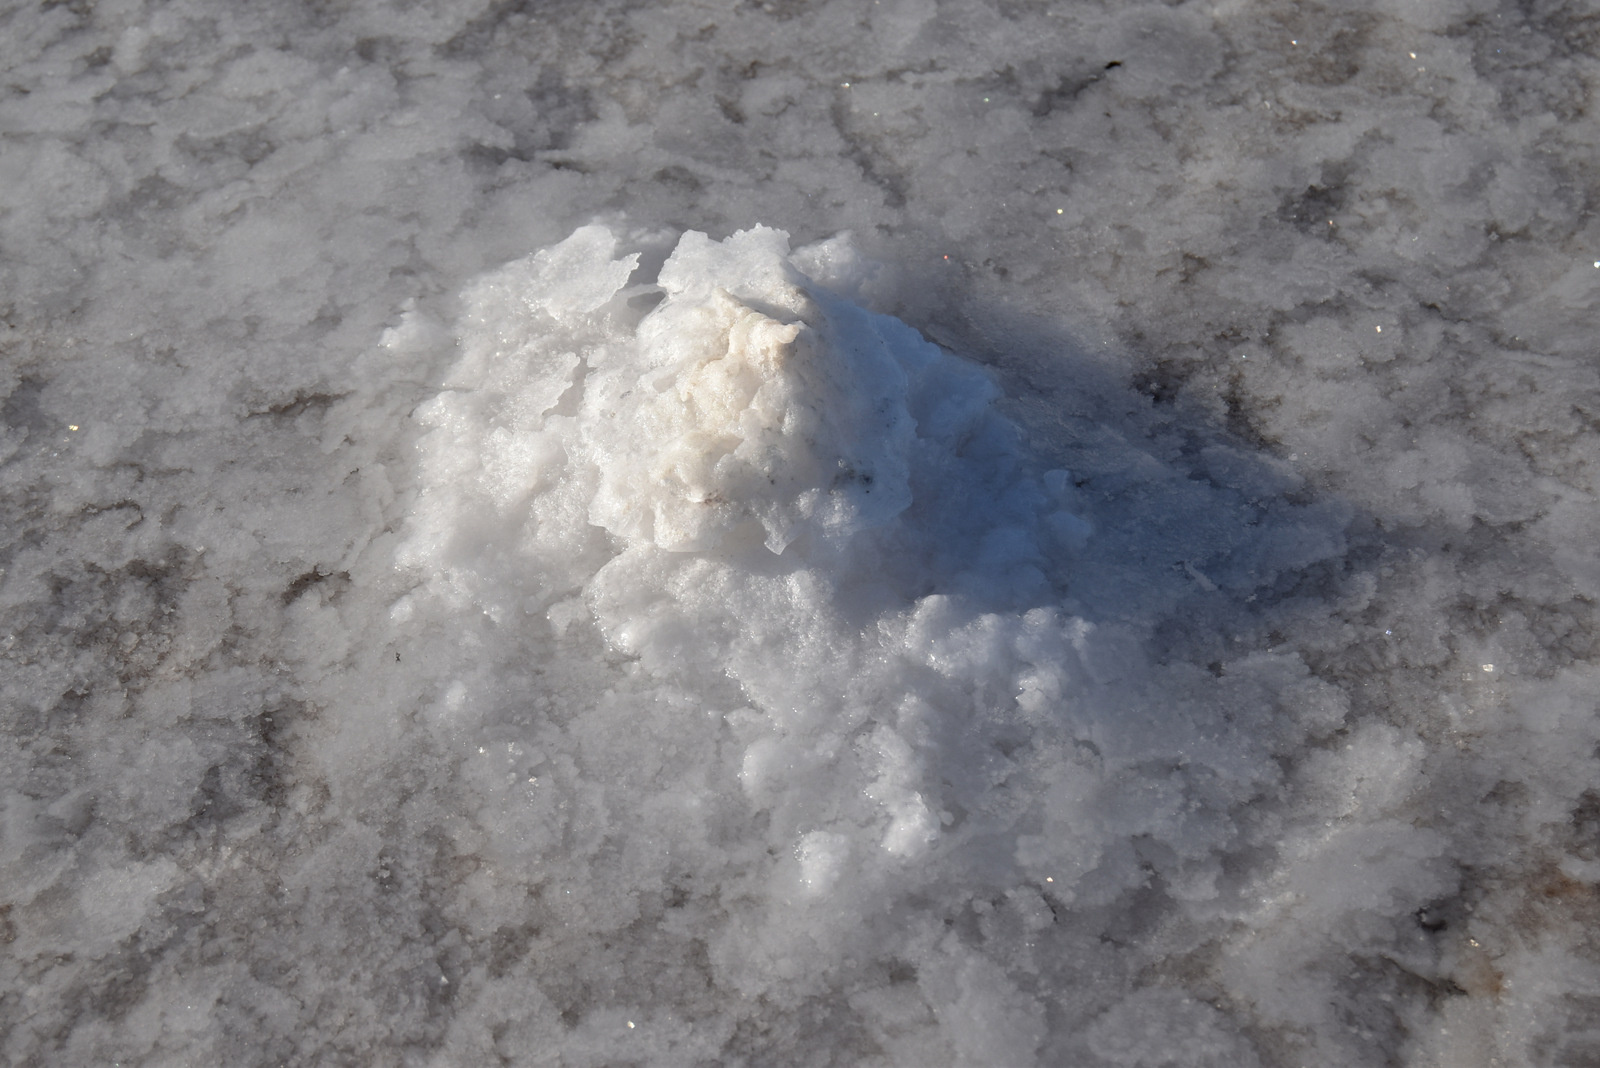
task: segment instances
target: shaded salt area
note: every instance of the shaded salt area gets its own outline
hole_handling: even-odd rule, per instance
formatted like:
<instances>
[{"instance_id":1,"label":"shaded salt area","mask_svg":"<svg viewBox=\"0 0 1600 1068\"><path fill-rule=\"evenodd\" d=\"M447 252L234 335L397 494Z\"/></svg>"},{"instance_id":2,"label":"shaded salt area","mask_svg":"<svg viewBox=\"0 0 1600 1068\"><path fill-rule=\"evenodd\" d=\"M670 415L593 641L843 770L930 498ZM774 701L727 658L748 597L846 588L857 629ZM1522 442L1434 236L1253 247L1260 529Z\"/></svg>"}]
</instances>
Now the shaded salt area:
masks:
<instances>
[{"instance_id":1,"label":"shaded salt area","mask_svg":"<svg viewBox=\"0 0 1600 1068\"><path fill-rule=\"evenodd\" d=\"M0 1060L14 1064L1591 1065L1600 1055L1600 802L1597 797L1594 337L1600 234L1593 217L1598 18L1582 4L1428 0L1344 4L871 2L246 5L110 2L11 5L0 22Z\"/></svg>"}]
</instances>

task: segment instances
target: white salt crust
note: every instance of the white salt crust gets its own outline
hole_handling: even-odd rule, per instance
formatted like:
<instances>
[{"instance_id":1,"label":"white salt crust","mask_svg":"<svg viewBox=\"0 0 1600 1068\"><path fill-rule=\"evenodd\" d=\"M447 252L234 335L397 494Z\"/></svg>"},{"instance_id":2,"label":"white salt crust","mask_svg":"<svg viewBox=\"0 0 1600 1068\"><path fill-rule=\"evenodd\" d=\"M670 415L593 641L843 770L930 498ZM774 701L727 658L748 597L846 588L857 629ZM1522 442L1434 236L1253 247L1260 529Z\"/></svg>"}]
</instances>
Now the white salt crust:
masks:
<instances>
[{"instance_id":1,"label":"white salt crust","mask_svg":"<svg viewBox=\"0 0 1600 1068\"><path fill-rule=\"evenodd\" d=\"M0 9L0 1062L18 1065L899 1064L1587 1066L1600 1060L1600 716L1600 440L1597 20L1581 1L687 0L560 2L73 0ZM686 230L723 238L764 219L807 250L752 259L725 288L751 312L685 290L668 317L661 269ZM740 359L680 369L670 337L747 323ZM598 219L618 245L510 267ZM584 418L608 374L635 415L609 427ZM666 392L622 395L648 353L673 375ZM696 279L729 250L708 239L678 261ZM879 334L859 364L811 341L865 336ZM800 373L832 363L855 383ZM983 432L951 449L962 418Z\"/></svg>"}]
</instances>

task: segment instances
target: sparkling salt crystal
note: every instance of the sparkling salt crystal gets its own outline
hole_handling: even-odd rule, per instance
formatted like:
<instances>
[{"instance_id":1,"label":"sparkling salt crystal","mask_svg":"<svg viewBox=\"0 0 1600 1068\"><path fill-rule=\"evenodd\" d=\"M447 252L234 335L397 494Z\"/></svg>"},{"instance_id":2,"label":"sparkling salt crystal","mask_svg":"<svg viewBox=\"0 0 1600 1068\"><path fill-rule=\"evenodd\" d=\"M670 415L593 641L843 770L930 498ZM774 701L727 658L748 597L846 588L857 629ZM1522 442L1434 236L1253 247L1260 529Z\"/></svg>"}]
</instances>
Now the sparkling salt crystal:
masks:
<instances>
[{"instance_id":1,"label":"sparkling salt crystal","mask_svg":"<svg viewBox=\"0 0 1600 1068\"><path fill-rule=\"evenodd\" d=\"M850 839L843 835L815 830L802 837L796 851L800 866L800 882L807 897L820 897L826 895L838 881L850 852Z\"/></svg>"},{"instance_id":2,"label":"sparkling salt crystal","mask_svg":"<svg viewBox=\"0 0 1600 1068\"><path fill-rule=\"evenodd\" d=\"M506 284L519 283L520 291L529 304L562 321L572 321L601 308L626 282L638 263L638 254L632 254L621 259L612 259L617 240L607 228L586 225L558 245L535 254L515 265L515 271L507 271Z\"/></svg>"}]
</instances>

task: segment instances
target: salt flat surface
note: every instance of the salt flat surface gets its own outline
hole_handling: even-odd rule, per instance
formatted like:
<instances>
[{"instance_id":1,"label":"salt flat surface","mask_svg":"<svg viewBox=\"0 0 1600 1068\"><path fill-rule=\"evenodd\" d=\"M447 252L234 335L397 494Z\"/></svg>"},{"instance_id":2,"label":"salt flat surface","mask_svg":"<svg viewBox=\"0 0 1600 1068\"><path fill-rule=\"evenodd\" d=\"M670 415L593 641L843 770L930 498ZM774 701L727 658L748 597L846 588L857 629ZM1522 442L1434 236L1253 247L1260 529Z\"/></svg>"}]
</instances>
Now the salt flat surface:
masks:
<instances>
[{"instance_id":1,"label":"salt flat surface","mask_svg":"<svg viewBox=\"0 0 1600 1068\"><path fill-rule=\"evenodd\" d=\"M1398 0L1353 4L842 0L684 3L230 4L14 3L0 17L0 1062L19 1065L562 1065L1587 1066L1600 1060L1600 748L1596 481L1600 18L1582 3Z\"/></svg>"}]
</instances>

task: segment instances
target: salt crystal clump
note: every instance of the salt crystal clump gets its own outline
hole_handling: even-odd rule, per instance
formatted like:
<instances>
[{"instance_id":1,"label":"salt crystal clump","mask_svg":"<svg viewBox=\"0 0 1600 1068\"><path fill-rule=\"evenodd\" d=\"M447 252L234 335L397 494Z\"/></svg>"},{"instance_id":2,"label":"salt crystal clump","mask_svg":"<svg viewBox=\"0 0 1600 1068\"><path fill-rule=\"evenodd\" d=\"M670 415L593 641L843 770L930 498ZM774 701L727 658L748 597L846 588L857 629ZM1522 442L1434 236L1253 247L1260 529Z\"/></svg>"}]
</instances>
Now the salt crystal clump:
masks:
<instances>
[{"instance_id":1,"label":"salt crystal clump","mask_svg":"<svg viewBox=\"0 0 1600 1068\"><path fill-rule=\"evenodd\" d=\"M1092 991L1061 971L1046 994L1040 968L1060 969L1100 938L1107 908L1159 880L1168 899L1197 919L1226 914L1239 888L1225 858L1255 847L1242 812L1282 782L1276 752L1336 723L1344 709L1292 654L1241 655L1217 674L1150 658L1129 598L1156 606L1239 583L1233 550L1196 534L1184 546L1218 581L1129 564L1158 551L1133 511L1085 516L1072 475L1041 466L994 404L999 393L988 372L931 344L905 324L853 304L870 270L844 237L792 251L785 234L758 226L719 242L686 233L651 279L611 231L596 225L474 283L457 324L458 355L438 394L422 405L418 486L397 560L417 581L390 618L440 663L427 729L464 754L462 780L480 814L483 858L500 879L526 878L570 938L628 960L645 907L673 884L698 886L682 924L685 991L709 984L722 1014L837 1003L847 990L862 1026L897 1063L1030 1064L1066 991ZM391 348L437 349L439 333L413 311L385 340ZM1201 492L1128 447L1106 465ZM1293 537L1274 553L1245 541L1263 575L1303 557ZM490 768L486 735L541 755ZM1095 1032L1106 1051L1133 1050L1113 1014ZM1070 587L1105 591L1097 623L1068 596ZM1122 545L1094 533L1104 515L1121 524ZM1099 995L1071 993L1086 1027ZM497 923L531 923L514 908Z\"/></svg>"},{"instance_id":2,"label":"salt crystal clump","mask_svg":"<svg viewBox=\"0 0 1600 1068\"><path fill-rule=\"evenodd\" d=\"M788 261L787 237L778 231L758 227L717 243L696 232L685 236L659 276L667 300L640 324L637 349L602 366L588 384L584 408L585 442L602 475L590 520L628 538L676 551L710 549L748 520L759 524L766 548L778 554L803 533L835 539L890 521L910 504L909 451L916 432L907 405L907 377L928 360L922 351L887 345L860 311L816 288Z\"/></svg>"},{"instance_id":3,"label":"salt crystal clump","mask_svg":"<svg viewBox=\"0 0 1600 1068\"><path fill-rule=\"evenodd\" d=\"M932 556L955 556L953 572L979 571L982 582L1030 585L1057 541L1081 541L1085 526L1060 508L1061 493L1018 473L1016 432L989 407L998 392L985 371L930 344L901 322L865 311L837 294L858 285L866 267L845 239L791 253L784 233L759 226L717 243L694 231L683 236L653 282L628 286L639 255L616 256L617 238L603 227L589 225L558 245L496 271L467 292L459 362L418 416L435 429L423 439L425 490L399 561L447 569L457 603L480 601L495 618L517 607L503 603L483 551L510 552L543 578L533 608L583 590L615 643L640 653L639 627L656 614L640 597L699 572L733 567L827 585L858 570L868 587L896 577L919 585ZM888 530L911 506L923 481L919 520ZM427 332L409 321L390 334L391 345ZM987 501L981 516L966 515L978 482ZM783 562L742 558L757 545ZM853 537L878 531L873 547L851 546ZM826 287L801 272L799 262L829 280ZM989 540L967 545L979 524ZM617 543L626 559L607 568ZM797 574L826 559L827 571Z\"/></svg>"},{"instance_id":4,"label":"salt crystal clump","mask_svg":"<svg viewBox=\"0 0 1600 1068\"><path fill-rule=\"evenodd\" d=\"M398 561L429 576L424 589L449 609L476 608L499 626L543 614L557 637L569 636L583 606L601 637L658 676L709 695L733 679L749 707L728 714L740 746L735 775L746 806L766 815L779 861L771 873L772 904L830 902L803 932L779 922L739 958L793 958L798 944L832 946L882 898L887 880L939 842L947 777L980 792L987 784L945 769L930 737L947 730L978 745L1002 720L973 715L964 691L1041 675L1010 652L1033 632L1069 626L1055 609L979 622L983 606L1008 606L1050 591L1046 570L1066 562L1087 528L1066 511L1064 479L1043 480L1022 449L1018 432L991 407L998 392L986 371L931 344L900 321L866 311L840 295L861 286L867 267L845 238L791 253L786 234L759 226L719 242L686 233L652 282L630 283L638 255L616 256L616 236L597 225L488 276L467 292L458 359L439 394L421 407L422 486ZM953 674L952 703L907 699L918 675ZM443 701L435 728L458 730L464 701ZM729 981L749 991L772 979L758 968ZM429 333L410 320L391 334L391 346Z\"/></svg>"}]
</instances>

